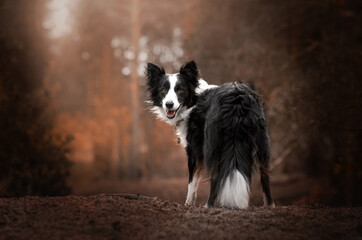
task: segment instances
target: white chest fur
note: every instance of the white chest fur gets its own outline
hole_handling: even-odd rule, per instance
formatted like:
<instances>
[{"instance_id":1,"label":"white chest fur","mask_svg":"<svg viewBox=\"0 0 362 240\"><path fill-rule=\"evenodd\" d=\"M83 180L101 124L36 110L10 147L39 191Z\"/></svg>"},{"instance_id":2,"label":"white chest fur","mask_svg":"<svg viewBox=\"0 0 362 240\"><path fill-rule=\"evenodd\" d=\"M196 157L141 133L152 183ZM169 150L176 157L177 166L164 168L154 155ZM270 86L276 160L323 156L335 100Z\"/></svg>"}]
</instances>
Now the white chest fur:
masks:
<instances>
[{"instance_id":1,"label":"white chest fur","mask_svg":"<svg viewBox=\"0 0 362 240\"><path fill-rule=\"evenodd\" d=\"M187 121L183 120L185 121L183 121L177 126L176 127L176 132L177 136L179 139L180 143L183 147L187 147L188 144L187 143L186 136L187 138Z\"/></svg>"},{"instance_id":2,"label":"white chest fur","mask_svg":"<svg viewBox=\"0 0 362 240\"><path fill-rule=\"evenodd\" d=\"M176 130L176 134L179 139L180 139L180 143L183 147L187 147L188 143L186 139L188 130L188 122L190 113L194 107L187 109L183 115L182 121L181 121L177 123L175 128Z\"/></svg>"}]
</instances>

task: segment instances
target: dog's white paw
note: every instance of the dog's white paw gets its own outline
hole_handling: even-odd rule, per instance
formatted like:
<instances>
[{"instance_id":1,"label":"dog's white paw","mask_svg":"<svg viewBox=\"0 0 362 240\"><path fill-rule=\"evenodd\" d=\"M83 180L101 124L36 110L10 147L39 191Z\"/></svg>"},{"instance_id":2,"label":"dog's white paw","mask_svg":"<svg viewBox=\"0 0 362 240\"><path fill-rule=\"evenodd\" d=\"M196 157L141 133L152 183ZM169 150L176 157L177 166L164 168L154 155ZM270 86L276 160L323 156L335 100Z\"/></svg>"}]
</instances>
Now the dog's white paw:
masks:
<instances>
[{"instance_id":1,"label":"dog's white paw","mask_svg":"<svg viewBox=\"0 0 362 240\"><path fill-rule=\"evenodd\" d=\"M194 206L196 201L194 200L196 199L188 198L187 197L185 204L187 206Z\"/></svg>"},{"instance_id":2,"label":"dog's white paw","mask_svg":"<svg viewBox=\"0 0 362 240\"><path fill-rule=\"evenodd\" d=\"M188 192L186 200L185 205L192 206L194 206L196 204L196 200L197 196L196 192L194 192L190 194L190 192Z\"/></svg>"}]
</instances>

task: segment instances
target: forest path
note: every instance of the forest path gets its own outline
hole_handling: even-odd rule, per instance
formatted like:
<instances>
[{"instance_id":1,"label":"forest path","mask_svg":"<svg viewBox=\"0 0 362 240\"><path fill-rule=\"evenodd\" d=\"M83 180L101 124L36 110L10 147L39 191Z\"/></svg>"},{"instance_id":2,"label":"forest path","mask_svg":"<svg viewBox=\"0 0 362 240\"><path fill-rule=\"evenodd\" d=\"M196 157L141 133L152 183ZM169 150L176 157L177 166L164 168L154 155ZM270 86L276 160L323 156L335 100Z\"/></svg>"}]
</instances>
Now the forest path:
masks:
<instances>
[{"instance_id":1,"label":"forest path","mask_svg":"<svg viewBox=\"0 0 362 240\"><path fill-rule=\"evenodd\" d=\"M219 208L188 207L177 203L154 198L135 195L125 195L121 194L107 195L102 194L89 196L43 197L0 198L0 239L251 239L362 239L362 208L342 208L278 206L274 209L268 209L261 207L250 207L244 210L231 210Z\"/></svg>"}]
</instances>

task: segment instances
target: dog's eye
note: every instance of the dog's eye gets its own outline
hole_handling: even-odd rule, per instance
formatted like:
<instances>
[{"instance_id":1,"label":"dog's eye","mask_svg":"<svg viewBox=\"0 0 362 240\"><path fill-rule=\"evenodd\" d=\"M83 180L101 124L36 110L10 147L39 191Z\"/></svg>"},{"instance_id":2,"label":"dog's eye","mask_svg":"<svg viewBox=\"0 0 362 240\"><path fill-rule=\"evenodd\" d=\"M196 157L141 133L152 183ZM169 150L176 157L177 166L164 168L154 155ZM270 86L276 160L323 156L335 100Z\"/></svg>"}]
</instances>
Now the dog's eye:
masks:
<instances>
[{"instance_id":1,"label":"dog's eye","mask_svg":"<svg viewBox=\"0 0 362 240\"><path fill-rule=\"evenodd\" d=\"M165 94L167 91L164 87L161 91L161 92Z\"/></svg>"},{"instance_id":2,"label":"dog's eye","mask_svg":"<svg viewBox=\"0 0 362 240\"><path fill-rule=\"evenodd\" d=\"M178 89L176 92L179 94L183 92L183 90L182 89Z\"/></svg>"}]
</instances>

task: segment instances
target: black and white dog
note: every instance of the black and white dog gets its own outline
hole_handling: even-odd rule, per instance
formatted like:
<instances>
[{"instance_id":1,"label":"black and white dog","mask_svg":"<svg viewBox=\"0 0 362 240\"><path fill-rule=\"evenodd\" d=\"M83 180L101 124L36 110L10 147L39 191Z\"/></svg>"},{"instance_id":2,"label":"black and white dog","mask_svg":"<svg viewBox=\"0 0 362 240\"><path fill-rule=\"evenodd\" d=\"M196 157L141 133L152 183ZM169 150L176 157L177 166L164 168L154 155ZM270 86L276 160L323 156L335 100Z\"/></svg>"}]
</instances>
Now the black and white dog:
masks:
<instances>
[{"instance_id":1,"label":"black and white dog","mask_svg":"<svg viewBox=\"0 0 362 240\"><path fill-rule=\"evenodd\" d=\"M264 206L275 207L270 192L268 171L270 154L269 149L269 140L265 117L257 94L244 84L236 82L219 85L208 85L204 80L200 79L197 67L193 60L181 67L180 72L176 74L166 74L163 68L151 63L148 64L146 72L147 78L147 84L153 111L159 118L176 127L176 132L187 153L188 160L189 178L188 190L186 202L187 205L194 205L196 200L197 192L202 170L206 171L210 181L210 195L206 206L220 206L230 208L246 208L249 203L249 192L252 174L255 168L259 167L264 198Z\"/></svg>"}]
</instances>

